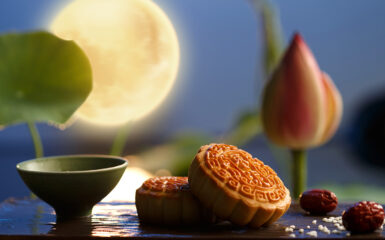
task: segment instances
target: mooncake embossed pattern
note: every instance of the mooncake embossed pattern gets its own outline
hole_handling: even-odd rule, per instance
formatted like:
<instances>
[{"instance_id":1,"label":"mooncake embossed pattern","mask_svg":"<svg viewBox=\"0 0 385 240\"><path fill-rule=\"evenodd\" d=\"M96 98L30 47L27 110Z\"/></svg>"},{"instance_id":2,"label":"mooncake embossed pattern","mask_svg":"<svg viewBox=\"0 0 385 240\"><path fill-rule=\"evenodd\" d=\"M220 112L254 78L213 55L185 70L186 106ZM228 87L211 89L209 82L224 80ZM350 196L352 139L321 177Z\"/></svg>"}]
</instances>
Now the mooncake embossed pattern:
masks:
<instances>
[{"instance_id":1,"label":"mooncake embossed pattern","mask_svg":"<svg viewBox=\"0 0 385 240\"><path fill-rule=\"evenodd\" d=\"M185 225L198 224L212 222L215 220L209 211L205 209L191 193L187 177L167 177L156 177L146 180L136 192L136 204L139 220L143 223L161 225Z\"/></svg>"},{"instance_id":2,"label":"mooncake embossed pattern","mask_svg":"<svg viewBox=\"0 0 385 240\"><path fill-rule=\"evenodd\" d=\"M193 192L206 207L213 210L214 214L221 218L229 220L235 224L256 227L274 222L286 212L290 205L291 200L289 191L274 171L257 158L253 158L249 153L234 146L223 144L212 144L201 147L189 169L189 181Z\"/></svg>"},{"instance_id":3,"label":"mooncake embossed pattern","mask_svg":"<svg viewBox=\"0 0 385 240\"><path fill-rule=\"evenodd\" d=\"M151 178L147 180L143 183L142 188L145 190L150 190L149 194L153 194L156 195L163 192L166 193L171 193L186 190L189 188L188 183L188 178L186 177L170 177L167 176L163 177L159 177Z\"/></svg>"},{"instance_id":4,"label":"mooncake embossed pattern","mask_svg":"<svg viewBox=\"0 0 385 240\"><path fill-rule=\"evenodd\" d=\"M276 202L285 198L286 192L284 184L272 169L261 161L257 159L253 159L250 154L233 146L222 144L220 145L214 145L209 148L205 155L205 165L212 171L214 176L221 181L226 182L227 187L238 192L244 196L251 199L256 199L261 202Z\"/></svg>"}]
</instances>

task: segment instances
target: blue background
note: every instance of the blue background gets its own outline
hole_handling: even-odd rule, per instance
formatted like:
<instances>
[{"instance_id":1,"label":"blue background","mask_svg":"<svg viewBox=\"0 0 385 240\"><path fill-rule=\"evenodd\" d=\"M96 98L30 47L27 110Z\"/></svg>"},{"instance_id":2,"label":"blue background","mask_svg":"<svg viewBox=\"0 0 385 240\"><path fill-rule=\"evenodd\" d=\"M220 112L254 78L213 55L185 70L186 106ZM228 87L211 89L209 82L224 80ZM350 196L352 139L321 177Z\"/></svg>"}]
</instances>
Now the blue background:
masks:
<instances>
[{"instance_id":1,"label":"blue background","mask_svg":"<svg viewBox=\"0 0 385 240\"><path fill-rule=\"evenodd\" d=\"M176 28L181 48L181 65L175 88L160 108L141 121L133 124L126 153L135 152L135 146L160 142L179 131L197 131L212 134L221 134L230 128L238 113L244 109L251 108L258 104L263 83L262 56L262 37L261 20L248 1L232 0L157 0L156 2L168 15ZM321 68L330 75L341 92L344 102L344 119L338 132L331 142L310 152L312 160L309 164L309 172L314 175L310 180L310 186L326 181L342 183L347 182L373 183L379 185L384 185L385 181L383 170L368 167L354 160L355 156L346 147L346 133L357 110L375 95L385 94L385 1L377 0L324 0L312 1L304 0L288 1L272 1L278 7L286 44L295 31L299 31L313 51ZM81 153L107 153L114 135L117 129L90 125L78 121L64 132L46 124L39 124L46 155ZM10 196L27 196L28 191L21 181L15 170L15 163L35 157L27 126L23 125L9 126L0 132L0 201ZM1 0L0 5L0 32L46 29L57 12L70 1L66 0ZM260 156L274 166L271 154L259 140L247 145L247 149Z\"/></svg>"}]
</instances>

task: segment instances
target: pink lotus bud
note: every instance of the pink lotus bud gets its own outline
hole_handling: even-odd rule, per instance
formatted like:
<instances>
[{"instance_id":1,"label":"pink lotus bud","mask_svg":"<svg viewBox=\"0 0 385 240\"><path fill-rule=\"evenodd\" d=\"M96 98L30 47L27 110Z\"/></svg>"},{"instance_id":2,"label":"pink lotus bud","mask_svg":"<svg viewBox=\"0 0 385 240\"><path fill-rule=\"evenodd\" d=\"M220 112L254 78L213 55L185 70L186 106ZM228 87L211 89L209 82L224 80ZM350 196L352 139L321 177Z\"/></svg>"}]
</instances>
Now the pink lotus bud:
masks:
<instances>
[{"instance_id":1,"label":"pink lotus bud","mask_svg":"<svg viewBox=\"0 0 385 240\"><path fill-rule=\"evenodd\" d=\"M295 35L280 64L275 70L266 85L264 90L262 102L262 117L265 133L271 141L279 145L286 146L292 149L304 149L320 145L330 139L335 132L340 122L342 114L342 100L339 92L328 75L320 70L318 65L311 51L298 33Z\"/></svg>"}]
</instances>

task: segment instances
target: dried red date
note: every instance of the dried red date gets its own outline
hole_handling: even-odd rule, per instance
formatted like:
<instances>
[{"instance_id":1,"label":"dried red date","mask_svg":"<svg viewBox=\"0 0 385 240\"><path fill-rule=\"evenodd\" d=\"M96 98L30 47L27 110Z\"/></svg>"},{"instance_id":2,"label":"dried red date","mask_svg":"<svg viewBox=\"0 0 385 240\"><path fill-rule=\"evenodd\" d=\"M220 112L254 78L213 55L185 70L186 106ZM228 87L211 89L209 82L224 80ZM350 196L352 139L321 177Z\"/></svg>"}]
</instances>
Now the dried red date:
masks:
<instances>
[{"instance_id":1,"label":"dried red date","mask_svg":"<svg viewBox=\"0 0 385 240\"><path fill-rule=\"evenodd\" d=\"M349 231L359 233L372 232L379 228L383 224L384 218L384 209L380 204L373 202L366 201L362 201L355 204L346 211L343 212L342 217L344 227Z\"/></svg>"},{"instance_id":2,"label":"dried red date","mask_svg":"<svg viewBox=\"0 0 385 240\"><path fill-rule=\"evenodd\" d=\"M336 196L333 192L327 190L317 189L314 189L303 192L300 197L300 206L306 211L310 212L311 214L322 215L323 215L334 210L338 204L338 200Z\"/></svg>"}]
</instances>

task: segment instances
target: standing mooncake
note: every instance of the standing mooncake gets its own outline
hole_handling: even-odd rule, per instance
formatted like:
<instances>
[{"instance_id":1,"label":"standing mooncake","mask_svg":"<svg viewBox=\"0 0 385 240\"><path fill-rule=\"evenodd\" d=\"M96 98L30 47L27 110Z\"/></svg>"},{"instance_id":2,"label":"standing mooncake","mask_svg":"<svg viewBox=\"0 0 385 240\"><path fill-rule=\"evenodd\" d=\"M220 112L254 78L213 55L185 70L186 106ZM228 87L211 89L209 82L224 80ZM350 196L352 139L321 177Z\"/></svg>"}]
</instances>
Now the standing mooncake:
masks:
<instances>
[{"instance_id":1,"label":"standing mooncake","mask_svg":"<svg viewBox=\"0 0 385 240\"><path fill-rule=\"evenodd\" d=\"M268 166L258 159L253 157L248 153L234 146L223 144L209 144L201 147L194 159L189 169L189 182L192 192L206 208L210 209L217 217L241 226L246 225L255 228L272 223L281 217L288 209L291 203L290 193L276 173Z\"/></svg>"}]
</instances>

